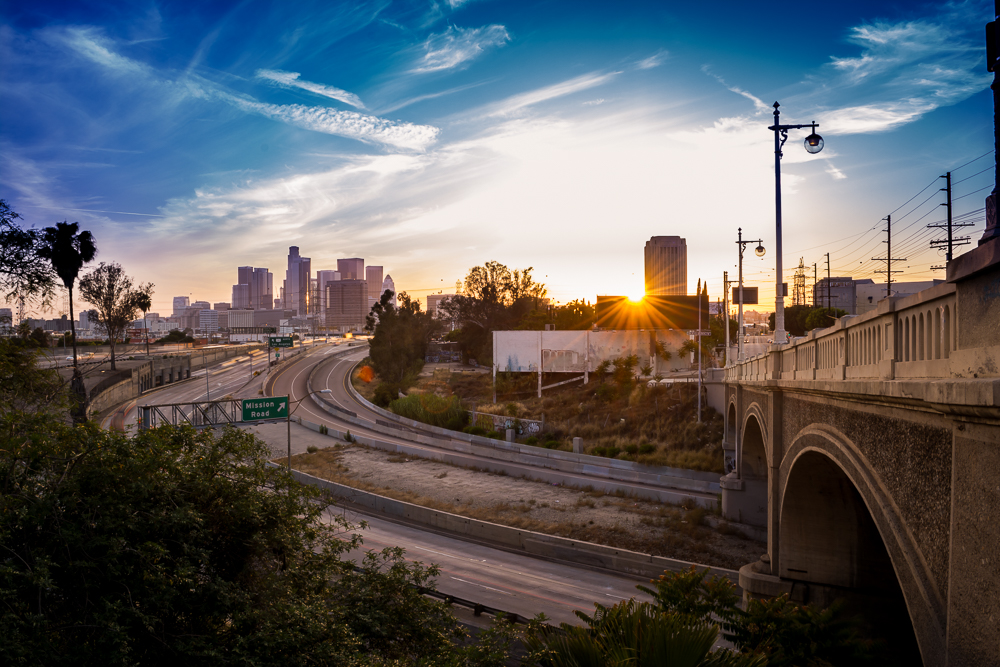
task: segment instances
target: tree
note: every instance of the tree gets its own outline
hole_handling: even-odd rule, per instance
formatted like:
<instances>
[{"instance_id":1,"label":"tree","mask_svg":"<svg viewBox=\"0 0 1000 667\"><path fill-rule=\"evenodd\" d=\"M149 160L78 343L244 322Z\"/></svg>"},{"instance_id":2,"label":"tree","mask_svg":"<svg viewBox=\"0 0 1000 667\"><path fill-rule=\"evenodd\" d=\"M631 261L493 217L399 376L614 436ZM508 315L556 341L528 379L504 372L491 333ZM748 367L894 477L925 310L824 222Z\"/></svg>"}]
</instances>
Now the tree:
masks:
<instances>
[{"instance_id":1,"label":"tree","mask_svg":"<svg viewBox=\"0 0 1000 667\"><path fill-rule=\"evenodd\" d=\"M575 300L555 309L553 313L555 330L590 330L596 321L596 308L588 302L580 300Z\"/></svg>"},{"instance_id":2,"label":"tree","mask_svg":"<svg viewBox=\"0 0 1000 667\"><path fill-rule=\"evenodd\" d=\"M464 293L445 300L438 306L461 326L462 334L455 337L466 354L475 354L478 359L492 358L492 331L515 328L523 317L538 307L546 292L545 285L535 282L531 276L533 267L512 271L499 262L489 261L485 265L473 267L466 276Z\"/></svg>"},{"instance_id":3,"label":"tree","mask_svg":"<svg viewBox=\"0 0 1000 667\"><path fill-rule=\"evenodd\" d=\"M131 278L126 275L124 269L116 263L107 264L102 262L97 268L83 277L80 282L80 291L84 298L96 307L98 326L108 336L111 353L111 370L116 369L115 360L115 348L119 338L122 338L128 325L134 320L138 309L137 301L143 295L152 294L153 283L140 284L134 287Z\"/></svg>"},{"instance_id":4,"label":"tree","mask_svg":"<svg viewBox=\"0 0 1000 667\"><path fill-rule=\"evenodd\" d=\"M366 318L366 328L375 332L369 343L369 354L374 369L385 386L379 395L388 398L395 398L399 391L407 389L407 375L415 376L423 362L428 342L440 328L440 323L422 310L418 301L413 300L404 292L399 295L399 306L394 305L393 292L386 290Z\"/></svg>"},{"instance_id":5,"label":"tree","mask_svg":"<svg viewBox=\"0 0 1000 667\"><path fill-rule=\"evenodd\" d=\"M54 270L68 291L70 312L70 323L74 341L73 352L74 376L78 375L77 352L73 306L73 288L80 271L85 263L92 261L98 252L92 234L88 231L79 232L79 223L68 223L64 221L53 227L44 228L39 256L49 260Z\"/></svg>"},{"instance_id":6,"label":"tree","mask_svg":"<svg viewBox=\"0 0 1000 667\"><path fill-rule=\"evenodd\" d=\"M816 308L805 319L806 330L810 330L818 328L826 328L834 325L837 318L842 317L848 313L841 309L833 308Z\"/></svg>"},{"instance_id":7,"label":"tree","mask_svg":"<svg viewBox=\"0 0 1000 667\"><path fill-rule=\"evenodd\" d=\"M358 570L342 556L362 545L359 535L315 488L297 483L283 468L268 467L268 447L251 434L229 428L217 437L209 431L166 427L129 435L103 431L91 424L73 428L24 414L8 415L0 435L0 540L5 554L0 562L0 663L99 666L112 664L171 665L324 665L453 664L460 628L446 605L422 594L432 587L438 569L406 561L400 549L390 549L365 557Z\"/></svg>"},{"instance_id":8,"label":"tree","mask_svg":"<svg viewBox=\"0 0 1000 667\"><path fill-rule=\"evenodd\" d=\"M148 293L141 293L136 298L136 306L143 314L144 327L145 331L146 351L147 357L149 354L148 329L148 324L146 321L146 313L152 306L151 296L152 290Z\"/></svg>"},{"instance_id":9,"label":"tree","mask_svg":"<svg viewBox=\"0 0 1000 667\"><path fill-rule=\"evenodd\" d=\"M48 261L41 253L44 247L42 235L38 230L21 228L16 221L22 217L10 208L5 200L0 199L0 289L4 298L11 301L15 296L40 297L43 303L48 303L54 295L55 276Z\"/></svg>"}]
</instances>

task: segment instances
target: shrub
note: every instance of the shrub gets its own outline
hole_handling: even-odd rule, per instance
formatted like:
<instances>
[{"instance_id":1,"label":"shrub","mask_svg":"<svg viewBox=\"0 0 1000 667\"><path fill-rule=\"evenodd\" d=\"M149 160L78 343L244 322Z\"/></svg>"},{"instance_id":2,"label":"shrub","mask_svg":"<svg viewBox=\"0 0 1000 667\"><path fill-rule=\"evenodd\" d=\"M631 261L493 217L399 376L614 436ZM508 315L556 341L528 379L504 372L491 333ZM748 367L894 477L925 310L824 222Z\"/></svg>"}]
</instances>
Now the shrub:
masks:
<instances>
[{"instance_id":1,"label":"shrub","mask_svg":"<svg viewBox=\"0 0 1000 667\"><path fill-rule=\"evenodd\" d=\"M652 444L646 443L641 443L638 448L638 453L641 455L650 454L656 450L656 446Z\"/></svg>"},{"instance_id":2,"label":"shrub","mask_svg":"<svg viewBox=\"0 0 1000 667\"><path fill-rule=\"evenodd\" d=\"M537 445L539 439L535 436L530 436L524 440L525 444L533 446Z\"/></svg>"},{"instance_id":3,"label":"shrub","mask_svg":"<svg viewBox=\"0 0 1000 667\"><path fill-rule=\"evenodd\" d=\"M461 406L459 398L454 396L445 398L432 394L412 394L406 397L393 400L389 405L389 409L397 415L439 427L454 430L460 430L467 424L468 414Z\"/></svg>"},{"instance_id":4,"label":"shrub","mask_svg":"<svg viewBox=\"0 0 1000 667\"><path fill-rule=\"evenodd\" d=\"M488 433L485 428L478 426L467 426L461 430L466 433L476 436L484 436Z\"/></svg>"},{"instance_id":5,"label":"shrub","mask_svg":"<svg viewBox=\"0 0 1000 667\"><path fill-rule=\"evenodd\" d=\"M309 445L307 448L307 453L312 454L316 453L318 451L318 447L317 447L313 445Z\"/></svg>"},{"instance_id":6,"label":"shrub","mask_svg":"<svg viewBox=\"0 0 1000 667\"><path fill-rule=\"evenodd\" d=\"M549 449L557 449L561 446L561 442L557 440L548 440L544 446Z\"/></svg>"},{"instance_id":7,"label":"shrub","mask_svg":"<svg viewBox=\"0 0 1000 667\"><path fill-rule=\"evenodd\" d=\"M319 433L322 435L328 435L329 431L327 426L325 425L320 425L319 428Z\"/></svg>"},{"instance_id":8,"label":"shrub","mask_svg":"<svg viewBox=\"0 0 1000 667\"><path fill-rule=\"evenodd\" d=\"M492 430L486 433L486 437L493 439L503 439L502 435L497 431L496 430Z\"/></svg>"},{"instance_id":9,"label":"shrub","mask_svg":"<svg viewBox=\"0 0 1000 667\"><path fill-rule=\"evenodd\" d=\"M609 402L615 399L616 395L616 391L614 385L603 384L598 387L595 394L598 399L603 402Z\"/></svg>"}]
</instances>

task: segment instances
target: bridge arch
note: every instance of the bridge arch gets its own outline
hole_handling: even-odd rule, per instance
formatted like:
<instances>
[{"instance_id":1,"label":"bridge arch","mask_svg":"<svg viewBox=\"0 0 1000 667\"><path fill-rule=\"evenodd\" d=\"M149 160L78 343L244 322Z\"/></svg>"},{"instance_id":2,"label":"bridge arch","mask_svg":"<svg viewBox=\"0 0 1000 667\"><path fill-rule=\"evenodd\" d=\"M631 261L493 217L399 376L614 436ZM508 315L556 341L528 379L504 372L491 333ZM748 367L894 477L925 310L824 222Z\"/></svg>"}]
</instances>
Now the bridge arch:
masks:
<instances>
[{"instance_id":1,"label":"bridge arch","mask_svg":"<svg viewBox=\"0 0 1000 667\"><path fill-rule=\"evenodd\" d=\"M745 479L767 480L768 472L770 457L766 446L767 434L765 427L766 422L761 407L756 403L751 403L745 411L742 426L742 436L740 440L741 450L741 461L740 478Z\"/></svg>"},{"instance_id":2,"label":"bridge arch","mask_svg":"<svg viewBox=\"0 0 1000 667\"><path fill-rule=\"evenodd\" d=\"M824 424L815 424L801 430L787 450L778 473L780 499L779 528L781 538L775 574L802 584L807 601L825 605L840 597L847 598L850 607L866 612L868 619L910 660L907 664L938 664L945 651L943 623L944 607L924 559L890 495L854 443L836 429Z\"/></svg>"}]
</instances>

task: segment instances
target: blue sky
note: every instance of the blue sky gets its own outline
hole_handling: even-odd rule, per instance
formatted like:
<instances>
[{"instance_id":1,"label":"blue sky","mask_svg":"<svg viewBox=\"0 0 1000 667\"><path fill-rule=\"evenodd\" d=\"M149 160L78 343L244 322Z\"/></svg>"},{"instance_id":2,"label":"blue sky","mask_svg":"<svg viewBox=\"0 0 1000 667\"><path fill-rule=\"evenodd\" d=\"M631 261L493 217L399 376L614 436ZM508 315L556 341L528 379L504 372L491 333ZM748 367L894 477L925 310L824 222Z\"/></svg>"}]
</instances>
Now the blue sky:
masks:
<instances>
[{"instance_id":1,"label":"blue sky","mask_svg":"<svg viewBox=\"0 0 1000 667\"><path fill-rule=\"evenodd\" d=\"M2 196L34 227L75 220L97 236L101 260L121 262L137 280L156 282L155 309L168 314L173 295L228 302L239 265L266 266L282 279L288 245L298 245L315 270L336 267L336 258L357 256L386 267L400 290L450 289L473 266L494 258L514 268L532 266L555 300L641 293L643 244L653 234L687 237L690 286L705 278L713 298L721 295L722 271L735 272L737 230L763 240L769 254L746 263L748 284L760 284L762 301L774 301L774 191L771 104L778 99L786 123L818 122L827 148L815 157L801 149L804 132L791 132L782 165L786 280L802 256L809 267L830 252L833 274L881 279L871 258L884 255L881 218L893 211L895 256L908 257L900 280L944 277L929 267L944 262L927 244L942 233L924 227L943 218L938 176L955 169L955 212L977 223L965 233L980 234L983 203L993 180L992 76L984 71L983 24L991 18L992 2L818 2L775 19L759 4L742 2L692 3L503 2L495 1L295 3L8 2L0 9L0 179Z\"/></svg>"}]
</instances>

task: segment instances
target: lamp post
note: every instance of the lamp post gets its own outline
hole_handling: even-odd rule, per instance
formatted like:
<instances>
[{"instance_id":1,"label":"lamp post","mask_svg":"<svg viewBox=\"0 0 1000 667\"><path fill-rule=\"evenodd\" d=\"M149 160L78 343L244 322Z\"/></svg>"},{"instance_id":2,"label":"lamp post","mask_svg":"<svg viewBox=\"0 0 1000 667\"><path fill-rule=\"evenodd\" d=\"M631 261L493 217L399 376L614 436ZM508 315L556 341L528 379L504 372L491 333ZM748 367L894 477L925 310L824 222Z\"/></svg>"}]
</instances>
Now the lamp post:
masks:
<instances>
[{"instance_id":1,"label":"lamp post","mask_svg":"<svg viewBox=\"0 0 1000 667\"><path fill-rule=\"evenodd\" d=\"M780 125L779 120L779 102L774 102L774 124L767 129L774 131L775 156L776 238L776 291L775 314L775 330L773 340L775 344L782 344L787 342L787 336L784 327L784 300L782 258L782 226L781 203L780 162L782 155L782 148L787 138L788 131L794 129L811 128L812 132L804 141L805 150L812 155L818 153L823 149L824 141L814 130L818 125L814 122L807 124Z\"/></svg>"},{"instance_id":2,"label":"lamp post","mask_svg":"<svg viewBox=\"0 0 1000 667\"><path fill-rule=\"evenodd\" d=\"M295 410L289 410L286 420L287 432L287 468L290 473L291 471L291 436L290 432L291 416L301 402L312 395L319 394L328 394L332 393L330 389L324 389L310 392L305 396L294 402L295 406Z\"/></svg>"},{"instance_id":3,"label":"lamp post","mask_svg":"<svg viewBox=\"0 0 1000 667\"><path fill-rule=\"evenodd\" d=\"M739 323L738 336L738 362L744 361L744 336L743 303L744 298L743 291L743 275L742 271L743 255L746 245L752 243L758 244L755 250L756 256L763 257L766 251L762 244L762 240L742 240L742 229L738 227L739 265L738 287L739 295L738 321ZM728 330L728 321L727 323L727 332Z\"/></svg>"}]
</instances>

